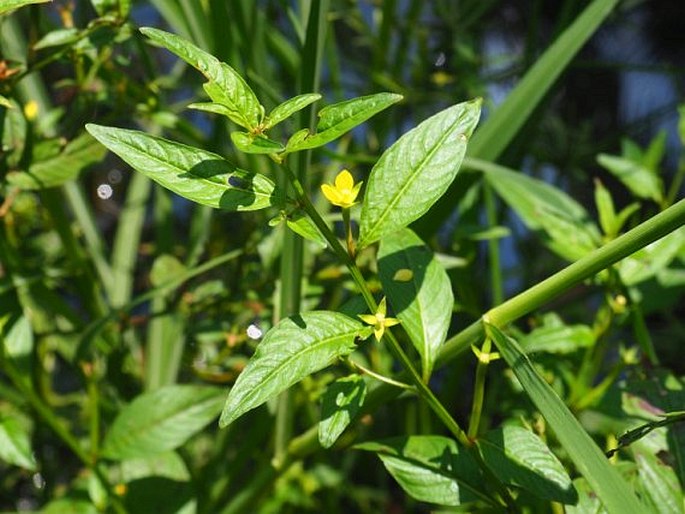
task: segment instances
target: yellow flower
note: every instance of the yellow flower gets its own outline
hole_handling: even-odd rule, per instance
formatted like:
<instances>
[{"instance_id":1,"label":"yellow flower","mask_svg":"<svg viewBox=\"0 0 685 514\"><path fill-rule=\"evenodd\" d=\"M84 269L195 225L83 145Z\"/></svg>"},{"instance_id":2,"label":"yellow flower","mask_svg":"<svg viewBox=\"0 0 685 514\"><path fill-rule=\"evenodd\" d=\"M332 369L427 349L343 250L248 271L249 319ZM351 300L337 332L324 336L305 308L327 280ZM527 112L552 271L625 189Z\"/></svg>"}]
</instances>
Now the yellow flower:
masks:
<instances>
[{"instance_id":1,"label":"yellow flower","mask_svg":"<svg viewBox=\"0 0 685 514\"><path fill-rule=\"evenodd\" d=\"M344 208L349 208L354 205L360 189L362 182L355 184L352 176L348 170L344 169L335 177L335 185L326 184L320 185L324 195L332 204Z\"/></svg>"},{"instance_id":2,"label":"yellow flower","mask_svg":"<svg viewBox=\"0 0 685 514\"><path fill-rule=\"evenodd\" d=\"M384 297L379 304L377 311L374 315L369 314L359 315L360 318L366 323L374 327L374 335L377 341L380 341L386 328L396 325L400 323L399 319L386 317L387 308L386 305L386 298Z\"/></svg>"},{"instance_id":3,"label":"yellow flower","mask_svg":"<svg viewBox=\"0 0 685 514\"><path fill-rule=\"evenodd\" d=\"M24 106L24 113L27 120L32 121L37 118L39 112L39 108L38 103L34 100L29 100Z\"/></svg>"}]
</instances>

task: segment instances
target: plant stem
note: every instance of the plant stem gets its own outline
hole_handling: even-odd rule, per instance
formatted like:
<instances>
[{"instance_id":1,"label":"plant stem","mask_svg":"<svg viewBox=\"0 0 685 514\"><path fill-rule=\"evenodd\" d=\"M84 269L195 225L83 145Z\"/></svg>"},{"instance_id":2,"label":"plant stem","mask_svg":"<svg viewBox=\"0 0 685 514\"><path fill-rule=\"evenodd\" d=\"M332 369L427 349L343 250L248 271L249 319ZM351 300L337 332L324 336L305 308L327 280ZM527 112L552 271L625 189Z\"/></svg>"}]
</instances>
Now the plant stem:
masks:
<instances>
[{"instance_id":1,"label":"plant stem","mask_svg":"<svg viewBox=\"0 0 685 514\"><path fill-rule=\"evenodd\" d=\"M490 360L491 342L490 338L486 338L481 349L478 354L478 364L477 364L471 415L469 420L468 437L473 440L477 437L481 417L484 398L486 375L487 370Z\"/></svg>"}]
</instances>

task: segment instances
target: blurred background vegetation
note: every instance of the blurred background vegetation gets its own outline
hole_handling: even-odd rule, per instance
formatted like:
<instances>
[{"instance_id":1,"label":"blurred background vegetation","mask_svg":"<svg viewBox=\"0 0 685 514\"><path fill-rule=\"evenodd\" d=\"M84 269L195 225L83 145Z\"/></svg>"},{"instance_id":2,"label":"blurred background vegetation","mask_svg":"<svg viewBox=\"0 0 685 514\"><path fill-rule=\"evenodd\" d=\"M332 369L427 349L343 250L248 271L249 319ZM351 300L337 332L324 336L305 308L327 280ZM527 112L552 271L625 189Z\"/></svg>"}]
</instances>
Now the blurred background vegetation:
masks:
<instances>
[{"instance_id":1,"label":"blurred background vegetation","mask_svg":"<svg viewBox=\"0 0 685 514\"><path fill-rule=\"evenodd\" d=\"M267 223L278 213L224 213L189 203L148 182L83 133L88 122L140 129L225 155L247 169L276 174L269 159L234 152L225 119L184 108L204 96L199 75L168 53L149 44L136 28L156 26L187 38L243 73L267 109L299 92L309 0L58 0L23 8L0 17L0 94L3 98L0 167L0 316L7 332L22 315L30 322L31 344L5 353L21 356L15 366L29 386L91 451L122 406L141 393L171 384L192 382L231 385L260 337L277 319L282 227ZM329 0L320 82L321 105L379 91L400 92L405 101L313 156L310 180L313 190L344 167L363 179L381 152L407 130L445 106L482 95L486 120L546 49L590 3L582 0L407 0L361 1ZM638 202L626 226L635 225L672 203L680 194L685 167L681 153L683 130L678 112L685 79L685 2L628 0L622 1L544 97L497 162L564 189L595 217L595 182L602 182L619 208ZM267 409L259 409L224 432L211 426L180 449L180 472L128 482L127 503L130 512L177 512L191 504L200 512L230 512L236 495L248 490L265 500L249 512L429 512L426 507L407 499L372 456L350 451L315 452L277 478L258 474L271 460L272 421ZM448 266L457 300L452 332L467 325L490 307L557 270L564 264L503 202L496 203L496 220L486 220L477 173L461 172L446 211L431 214L415 226ZM97 497L70 445L28 409L26 396L5 369L0 375L0 417L17 421L30 436L37 467L0 464L0 511L35 510L64 494L75 500ZM609 339L629 345L641 336L651 339L668 373L682 375L684 252L681 248L667 278L653 276L637 285L628 298L640 304L639 322L615 320ZM352 288L344 270L321 249L307 247L303 308L344 309ZM431 432L432 416L409 398L367 416L356 430L380 436ZM620 284L612 289L581 285L550 307L569 322L597 327L608 299L626 291ZM517 416L535 424L534 408L524 402L507 374L492 373L486 415L491 425ZM468 414L473 362L465 358L434 379L441 398L461 416ZM639 198L610 171L612 157L647 167L666 184L661 198ZM333 374L324 373L303 383L295 398L294 435L318 421L318 398ZM562 362L541 361L580 412L611 396L605 388L585 404L565 388L563 376L576 370L583 357L571 352ZM488 241L500 240L503 293L489 288ZM378 369L393 371L389 356L380 347L367 356ZM519 325L523 333L552 319L541 315ZM600 364L614 359L618 345L604 351ZM606 376L600 365L590 380L594 385Z\"/></svg>"}]
</instances>

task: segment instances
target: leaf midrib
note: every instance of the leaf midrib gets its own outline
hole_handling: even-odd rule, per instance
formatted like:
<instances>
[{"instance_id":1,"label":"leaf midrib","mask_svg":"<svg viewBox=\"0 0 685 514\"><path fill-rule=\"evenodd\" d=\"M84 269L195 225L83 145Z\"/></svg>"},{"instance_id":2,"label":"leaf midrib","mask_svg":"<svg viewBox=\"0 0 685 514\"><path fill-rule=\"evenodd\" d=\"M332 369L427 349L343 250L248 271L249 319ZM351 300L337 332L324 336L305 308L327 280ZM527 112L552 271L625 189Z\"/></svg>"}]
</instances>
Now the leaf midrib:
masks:
<instances>
[{"instance_id":1,"label":"leaf midrib","mask_svg":"<svg viewBox=\"0 0 685 514\"><path fill-rule=\"evenodd\" d=\"M250 404L255 395L267 388L267 387L286 364L290 364L295 359L300 357L310 351L315 350L325 344L337 340L335 339L351 338L353 339L357 332L356 329L345 333L325 338L303 347L303 351L294 353L277 365L271 371L261 383L259 388L253 388L240 400L240 404ZM251 407L247 409L236 408L235 412L242 413L247 412ZM239 415L232 414L230 419L235 419ZM228 405L223 408L225 412Z\"/></svg>"},{"instance_id":2,"label":"leaf midrib","mask_svg":"<svg viewBox=\"0 0 685 514\"><path fill-rule=\"evenodd\" d=\"M217 182L212 181L204 177L193 175L194 178L190 180L195 180L218 187L226 191L238 190L239 191L268 198L272 195L261 192L255 189L246 189L239 187L225 185ZM179 172L184 173L192 174L189 169L184 169L173 163L165 160L153 154L146 152L140 148L129 142L118 141L119 143L129 147L141 154L167 166ZM146 136L158 141L162 140L164 145L167 141L161 138L157 138L148 135ZM216 154L210 154L213 155L219 160L230 163L220 156ZM203 161L199 161L198 163L205 162Z\"/></svg>"},{"instance_id":3,"label":"leaf midrib","mask_svg":"<svg viewBox=\"0 0 685 514\"><path fill-rule=\"evenodd\" d=\"M373 240L372 236L377 232L378 228L387 217L401 197L409 187L415 180L426 164L438 150L444 141L451 135L455 128L460 123L462 116L458 116L456 120L452 123L450 127L443 136L439 138L432 148L420 162L414 173L412 173L406 183L400 189L397 195L392 198L390 202L384 210L378 220L370 230L369 228L369 235L360 244L361 246L369 240Z\"/></svg>"}]
</instances>

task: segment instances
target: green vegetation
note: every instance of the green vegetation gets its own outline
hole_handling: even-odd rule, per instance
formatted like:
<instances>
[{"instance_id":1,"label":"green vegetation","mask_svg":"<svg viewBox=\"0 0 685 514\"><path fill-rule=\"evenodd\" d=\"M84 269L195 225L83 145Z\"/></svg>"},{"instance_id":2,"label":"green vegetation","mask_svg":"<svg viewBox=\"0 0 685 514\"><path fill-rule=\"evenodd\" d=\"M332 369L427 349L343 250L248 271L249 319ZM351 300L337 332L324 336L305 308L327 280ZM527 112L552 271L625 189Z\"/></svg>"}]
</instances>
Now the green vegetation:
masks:
<instances>
[{"instance_id":1,"label":"green vegetation","mask_svg":"<svg viewBox=\"0 0 685 514\"><path fill-rule=\"evenodd\" d=\"M283 513L472 512L669 513L685 511L685 400L679 347L685 332L677 316L685 284L685 200L679 200L685 161L669 167L665 132L643 147L620 134L607 141L594 140L586 125L574 127L553 105L562 78L600 27L627 8L616 0L564 1L550 44L535 55L536 18L527 26L529 43L516 84L499 106L493 102L480 45L500 5L497 1L433 2L264 1L96 0L81 2L0 1L0 177L0 510L51 513ZM557 181L542 181L538 169L552 163ZM556 138L551 146L535 140L550 126ZM438 64L424 58L433 44L440 49ZM426 19L450 34L432 33ZM685 122L680 122L680 142L685 145ZM534 2L539 17L545 2Z\"/></svg>"}]
</instances>

